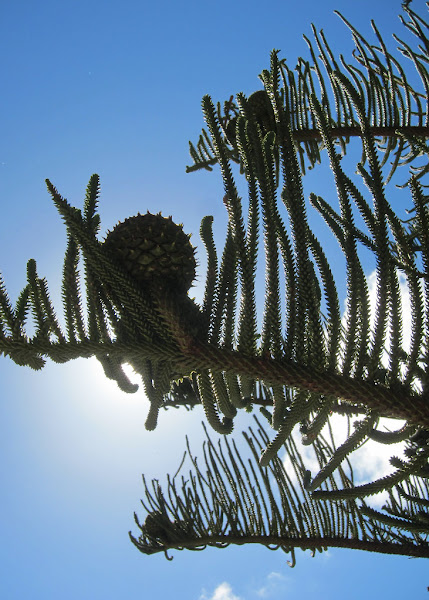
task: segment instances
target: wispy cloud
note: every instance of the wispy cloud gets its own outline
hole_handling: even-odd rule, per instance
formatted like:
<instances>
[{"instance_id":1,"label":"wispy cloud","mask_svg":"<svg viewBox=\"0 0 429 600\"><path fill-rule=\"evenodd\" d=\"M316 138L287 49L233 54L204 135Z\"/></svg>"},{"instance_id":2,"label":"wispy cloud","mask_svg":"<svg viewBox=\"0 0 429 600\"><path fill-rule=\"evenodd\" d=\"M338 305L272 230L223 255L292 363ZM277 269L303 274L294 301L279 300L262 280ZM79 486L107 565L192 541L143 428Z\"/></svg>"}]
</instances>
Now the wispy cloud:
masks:
<instances>
[{"instance_id":1,"label":"wispy cloud","mask_svg":"<svg viewBox=\"0 0 429 600\"><path fill-rule=\"evenodd\" d=\"M275 595L279 598L278 594L285 591L288 583L292 579L283 575L277 572L270 572L267 576L263 586L254 591L259 598L271 598Z\"/></svg>"},{"instance_id":2,"label":"wispy cloud","mask_svg":"<svg viewBox=\"0 0 429 600\"><path fill-rule=\"evenodd\" d=\"M395 470L389 462L393 455L403 455L404 443L385 445L369 440L351 456L356 483L363 483L386 476ZM409 292L405 276L400 273L399 280L399 286L401 298L402 334L402 345L405 351L409 351L411 339L411 309ZM371 329L374 329L377 300L377 274L374 270L367 278L370 305ZM405 422L392 419L380 419L378 430L395 430L400 428ZM387 497L387 493L382 493L372 497L372 504L382 505ZM386 350L382 361L387 368L388 365L388 354ZM385 346L389 348L391 341L388 334Z\"/></svg>"},{"instance_id":3,"label":"wispy cloud","mask_svg":"<svg viewBox=\"0 0 429 600\"><path fill-rule=\"evenodd\" d=\"M208 596L207 597L207 593L204 589L202 593L199 600L244 600L237 596L233 593L232 588L229 583L224 582L216 587L212 595Z\"/></svg>"},{"instance_id":4,"label":"wispy cloud","mask_svg":"<svg viewBox=\"0 0 429 600\"><path fill-rule=\"evenodd\" d=\"M362 484L385 476L395 471L389 460L394 455L402 457L404 443L385 445L370 440L351 454L350 458L353 469L355 484ZM312 447L303 445L301 441L301 435L297 433L295 437L295 442L307 468L311 471L313 478L319 470L319 465ZM346 417L339 415L331 415L331 424L337 446L343 442L353 430L348 431L348 425ZM377 429L394 430L399 428L403 423L390 419L381 419ZM382 506L388 497L384 492L371 497L371 505ZM284 465L293 482L297 482L289 457L285 456ZM326 434L325 428L321 433Z\"/></svg>"},{"instance_id":5,"label":"wispy cloud","mask_svg":"<svg viewBox=\"0 0 429 600\"><path fill-rule=\"evenodd\" d=\"M393 472L395 468L388 462L393 455L402 457L403 453L404 443L385 445L369 440L350 456L356 484L360 484L383 477ZM405 278L401 274L400 279L400 289L402 305L402 340L404 350L409 350L411 337L411 313L409 293ZM337 446L343 443L353 431L352 426L350 432L347 418L340 415L333 415L330 420L335 440ZM301 436L296 434L295 438L299 450L307 467L311 472L313 477L320 470L312 446L304 446L300 440ZM377 279L375 270L367 278L369 296L371 312L371 325L374 326L376 308L377 288ZM397 430L403 425L402 421L390 419L379 419L378 430ZM382 493L371 497L371 504L379 506L385 503L388 493ZM290 461L286 456L284 463L289 475L296 481ZM384 364L388 365L387 351L384 358ZM386 347L389 347L390 341L389 336L386 341ZM327 435L327 427L321 433ZM343 324L347 317L344 313Z\"/></svg>"}]
</instances>

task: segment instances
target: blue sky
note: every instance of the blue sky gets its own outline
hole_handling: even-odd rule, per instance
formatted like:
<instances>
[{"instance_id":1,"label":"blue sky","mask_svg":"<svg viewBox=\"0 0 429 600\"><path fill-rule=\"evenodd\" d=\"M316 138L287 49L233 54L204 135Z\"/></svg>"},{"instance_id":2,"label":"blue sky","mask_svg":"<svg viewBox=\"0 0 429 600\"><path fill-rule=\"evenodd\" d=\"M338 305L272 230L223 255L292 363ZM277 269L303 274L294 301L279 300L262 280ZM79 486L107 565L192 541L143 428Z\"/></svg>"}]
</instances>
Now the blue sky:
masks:
<instances>
[{"instance_id":1,"label":"blue sky","mask_svg":"<svg viewBox=\"0 0 429 600\"><path fill-rule=\"evenodd\" d=\"M225 224L220 173L187 173L189 139L196 140L202 127L201 98L207 92L220 101L239 91L248 94L261 86L257 75L269 65L269 52L276 47L293 68L298 56L309 57L302 33L311 36L311 23L323 29L333 49L351 57L351 34L332 10L337 9L367 37L371 37L370 19L374 19L387 40L392 32L403 33L399 22L400 0L284 0L262 4L253 0L210 3L195 2L91 1L70 2L3 0L0 4L0 59L2 78L0 140L0 199L2 210L0 242L0 269L13 300L24 285L27 259L36 258L40 275L46 276L58 310L61 305L59 285L66 233L43 183L47 177L71 203L81 207L87 182L94 171L101 176L102 196L100 210L104 232L126 217L147 210L170 215L194 236L202 266L205 258L198 235L201 218L208 213L215 216L215 233L222 242ZM176 470L183 452L185 433L190 431L193 449L202 441L201 411L162 413L158 429L150 434L143 429L148 404L141 392L127 396L106 381L96 360L80 360L61 366L50 364L37 374L0 359L0 471L3 483L0 498L0 597L9 600L26 598L108 600L130 597L199 600L231 600L331 598L426 598L429 581L427 562L400 557L388 557L334 549L313 559L306 553L298 553L296 569L288 568L285 554L255 547L175 553L172 563L162 556L144 557L129 542L127 530L135 529L132 516L142 495L141 472L151 479ZM312 192L329 193L329 180L311 178ZM424 16L424 1L414 0L413 7ZM202 294L203 269L194 295Z\"/></svg>"}]
</instances>

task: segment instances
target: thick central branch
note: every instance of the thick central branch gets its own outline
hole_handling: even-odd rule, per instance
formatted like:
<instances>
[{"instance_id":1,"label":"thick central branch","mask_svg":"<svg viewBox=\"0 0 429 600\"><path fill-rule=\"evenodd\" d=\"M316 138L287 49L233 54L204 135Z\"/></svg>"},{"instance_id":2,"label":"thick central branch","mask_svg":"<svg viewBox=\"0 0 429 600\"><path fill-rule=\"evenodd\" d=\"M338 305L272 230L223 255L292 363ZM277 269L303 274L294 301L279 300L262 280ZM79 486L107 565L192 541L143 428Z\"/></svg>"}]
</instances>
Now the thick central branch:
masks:
<instances>
[{"instance_id":1,"label":"thick central branch","mask_svg":"<svg viewBox=\"0 0 429 600\"><path fill-rule=\"evenodd\" d=\"M339 398L368 408L375 411L382 416L407 420L409 423L429 428L429 402L424 398L415 394L394 392L385 386L354 379L332 372L318 372L311 367L287 361L258 357L246 356L237 352L208 345L193 345L180 362L181 367L186 368L185 365L192 370L209 369L215 372L228 372L247 376L262 381L267 385L277 384Z\"/></svg>"},{"instance_id":2,"label":"thick central branch","mask_svg":"<svg viewBox=\"0 0 429 600\"><path fill-rule=\"evenodd\" d=\"M421 126L371 126L370 131L373 136L386 138L391 137L398 137L398 133L410 136L425 138L429 138L429 127ZM328 130L332 138L349 137L357 137L362 136L362 130L360 126L345 126L341 127L333 127ZM294 130L292 134L295 141L322 140L322 137L318 129L307 129L305 130Z\"/></svg>"},{"instance_id":3,"label":"thick central branch","mask_svg":"<svg viewBox=\"0 0 429 600\"><path fill-rule=\"evenodd\" d=\"M373 552L395 555L400 555L416 557L429 558L429 544L418 546L412 543L397 543L382 541L384 542L355 539L346 539L339 537L313 537L300 539L277 536L252 536L216 535L212 536L203 537L193 540L187 540L179 547L185 547L190 549L208 545L215 546L225 546L229 544L243 545L249 543L262 544L266 546L279 546L289 548L299 548L303 550L309 549L311 550L332 547L355 549ZM179 546L179 544L174 544L169 548L173 549Z\"/></svg>"},{"instance_id":4,"label":"thick central branch","mask_svg":"<svg viewBox=\"0 0 429 600\"><path fill-rule=\"evenodd\" d=\"M179 357L176 350L163 346L158 347L153 343L146 344L141 341L135 343L123 344L115 342L98 343L87 340L76 343L52 343L39 341L35 345L22 340L12 340L4 337L0 342L0 351L7 352L20 351L38 353L57 359L62 356L65 360L94 355L105 354L116 356L121 360L133 358L157 358L161 360L170 360L180 374L208 369L214 372L222 372L248 376L269 385L278 384L344 400L375 411L381 416L402 419L419 426L429 428L429 403L426 397L404 391L394 391L385 386L343 376L334 372L318 372L311 367L290 361L245 355L241 353L212 345L195 342L183 345L182 353Z\"/></svg>"}]
</instances>

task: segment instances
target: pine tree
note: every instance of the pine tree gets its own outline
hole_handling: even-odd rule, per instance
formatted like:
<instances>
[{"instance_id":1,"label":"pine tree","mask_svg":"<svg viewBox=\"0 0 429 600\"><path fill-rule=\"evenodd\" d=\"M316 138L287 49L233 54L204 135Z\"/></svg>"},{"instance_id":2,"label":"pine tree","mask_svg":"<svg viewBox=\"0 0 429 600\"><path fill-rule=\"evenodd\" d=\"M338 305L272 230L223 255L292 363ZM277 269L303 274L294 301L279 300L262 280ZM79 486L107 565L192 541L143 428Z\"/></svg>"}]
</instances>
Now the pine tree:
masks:
<instances>
[{"instance_id":1,"label":"pine tree","mask_svg":"<svg viewBox=\"0 0 429 600\"><path fill-rule=\"evenodd\" d=\"M160 215L139 215L123 221L103 240L99 239L99 178L92 175L82 211L70 205L47 179L47 187L68 231L62 287L65 328L60 326L44 279L38 276L35 260L28 261L26 284L13 307L2 281L0 285L0 351L18 364L40 370L47 358L61 363L79 357L97 356L108 376L125 392L137 391L121 367L127 362L141 376L150 407L145 428L154 430L161 408L202 404L208 425L222 438L217 447L208 435L202 468L188 446L189 476L168 477L166 493L156 480L144 484L146 517L133 543L146 555L175 548L223 547L229 544L258 543L290 552L294 565L296 548L319 550L334 546L429 557L429 404L427 390L429 318L429 207L424 182L428 167L429 47L425 21L404 2L401 21L414 46L394 36L406 65L391 54L373 22L377 45L370 44L343 18L355 42L354 64L334 56L323 34L313 27L314 43L306 38L312 60L300 60L293 71L272 51L270 68L259 76L264 87L247 97L241 93L216 106L208 95L201 101L207 126L190 152L194 163L188 170L221 168L229 223L220 261L213 241L212 216L204 217L199 234L208 254L205 294L200 306L187 293L195 273L194 249L181 227ZM339 244L346 266L346 316L341 315L338 285L320 240L310 225L302 178L322 161L326 154L338 193L335 203L311 193L310 206L318 212ZM404 441L404 457L391 457L394 474L362 485L355 484L350 457L369 438L383 445ZM232 434L235 414L257 408L273 435L267 434L260 420L244 434L245 447ZM368 286L362 263L362 253L370 253L375 261L377 292L374 323L371 319ZM410 349L404 349L400 285L401 277L411 298L412 327ZM388 184L399 175L410 218L402 219L387 200ZM349 156L352 140L360 140L362 156L357 165L358 182L343 170L342 159ZM295 443L298 427L303 443L313 447L318 466L317 473L308 469ZM349 436L338 446L330 423L336 413L349 421ZM265 298L261 316L256 301L256 272L261 261L265 271ZM370 507L366 499L384 490L389 498L381 511ZM395 431L384 431L379 420L387 417L399 420ZM237 176L245 180L247 199L238 195ZM287 471L278 455L285 450L292 467ZM85 299L81 291L80 260L83 264Z\"/></svg>"}]
</instances>

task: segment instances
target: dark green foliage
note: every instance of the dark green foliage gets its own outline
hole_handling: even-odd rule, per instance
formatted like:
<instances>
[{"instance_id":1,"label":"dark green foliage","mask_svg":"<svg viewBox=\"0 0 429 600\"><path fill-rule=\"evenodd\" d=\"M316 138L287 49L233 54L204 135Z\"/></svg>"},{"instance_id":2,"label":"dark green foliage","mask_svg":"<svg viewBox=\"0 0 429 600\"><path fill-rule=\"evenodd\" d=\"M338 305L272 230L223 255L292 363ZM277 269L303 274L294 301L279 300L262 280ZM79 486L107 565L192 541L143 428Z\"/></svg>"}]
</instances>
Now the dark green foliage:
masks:
<instances>
[{"instance_id":1,"label":"dark green foliage","mask_svg":"<svg viewBox=\"0 0 429 600\"><path fill-rule=\"evenodd\" d=\"M209 440L206 447L206 473L197 466L177 492L175 478L168 480L170 504L157 484L152 496L147 492L149 514L136 545L144 552L254 541L293 552L294 547L318 549L335 545L427 557L428 459L429 404L427 388L429 317L429 209L424 177L428 170L429 41L426 36L427 24L406 5L402 22L413 43L396 39L406 66L390 53L373 23L378 46L369 43L343 18L355 42L354 64L335 58L322 32L313 31L315 42L308 42L311 61L300 60L292 72L273 50L269 69L259 75L264 87L247 98L240 92L222 105L205 96L202 103L206 125L196 146L189 144L195 170L221 168L228 222L223 251L219 255L212 236L212 216L203 218L200 234L209 258L203 304L199 305L186 294L194 275L193 249L183 231L180 254L188 258L176 268L174 235L151 246L176 273L167 287L146 270L144 276L129 265L134 254L128 233L120 233L138 217L125 221L102 242L98 238L98 176L91 176L83 210L71 206L47 180L48 189L68 231L62 286L66 330L59 325L44 280L38 276L35 261L29 260L25 287L13 308L2 281L0 285L0 351L19 364L41 369L47 357L58 362L95 355L106 372L126 392L137 391L121 367L127 362L140 374L150 406L145 428L155 429L160 409L202 403L208 423L220 434L231 434L236 413L259 405L273 432L271 439L262 431L247 438L253 458L247 467L232 443L224 442L231 465ZM392 475L357 486L349 469L349 457L369 439L384 444L402 440L406 446L403 458L392 456ZM309 223L315 208L337 242L345 265L346 315L341 317L340 277L332 271L326 248ZM312 191L308 204L302 183L307 168L315 169L326 153L338 198L329 202ZM339 445L324 437L335 414L344 415L348 423L347 439ZM314 448L318 469L311 473L297 451L292 436L299 427L303 443ZM411 216L397 214L388 200L388 183L400 176L403 201ZM410 347L406 348L403 339L401 284L409 294L412 315ZM375 310L371 316L368 286L363 261L371 253L377 280ZM352 177L343 168L351 137L361 141L361 158ZM383 513L367 506L362 499L384 490L390 495ZM289 479L277 457L283 447L291 459L298 484ZM259 311L256 284L259 258L265 276L264 303ZM236 162L247 185L247 199L238 194ZM416 69L421 85L411 86L405 73L410 66ZM394 432L383 430L383 417L400 420ZM85 296L81 294L79 263L83 261ZM26 321L31 310L34 334L26 333Z\"/></svg>"},{"instance_id":2,"label":"dark green foliage","mask_svg":"<svg viewBox=\"0 0 429 600\"><path fill-rule=\"evenodd\" d=\"M284 449L291 465L288 471L277 456L265 469L258 464L259 453L269 440L258 420L256 427L242 433L246 444L223 438L215 445L208 435L203 448L203 465L192 453L188 445L187 453L190 469L185 472L186 454L175 477L168 477L164 491L158 480L152 480L151 485L143 478L145 497L142 503L147 515L142 525L135 514L136 523L140 531L138 539L130 533L131 540L142 553L150 555L162 551L167 554L170 549L201 550L208 546L222 548L231 544L256 543L291 554L291 566L295 565L295 549L324 552L328 546L353 548L376 552L414 556L429 557L429 519L422 506L415 502L416 488L427 496L428 490L426 481L412 477L406 488L413 491L413 496L401 490L391 492L389 501L382 512L369 508L362 500L344 499L329 503L313 499L307 491L308 472L292 437L285 442ZM330 474L324 481L323 488L333 494L338 486L352 489L353 473L349 464L344 469L339 466L336 479ZM316 456L330 459L332 450L331 442L320 436L315 445Z\"/></svg>"}]
</instances>

